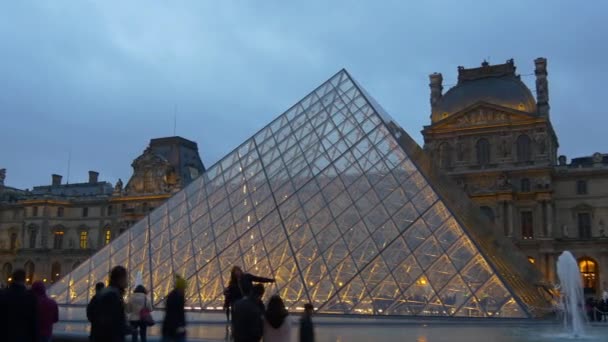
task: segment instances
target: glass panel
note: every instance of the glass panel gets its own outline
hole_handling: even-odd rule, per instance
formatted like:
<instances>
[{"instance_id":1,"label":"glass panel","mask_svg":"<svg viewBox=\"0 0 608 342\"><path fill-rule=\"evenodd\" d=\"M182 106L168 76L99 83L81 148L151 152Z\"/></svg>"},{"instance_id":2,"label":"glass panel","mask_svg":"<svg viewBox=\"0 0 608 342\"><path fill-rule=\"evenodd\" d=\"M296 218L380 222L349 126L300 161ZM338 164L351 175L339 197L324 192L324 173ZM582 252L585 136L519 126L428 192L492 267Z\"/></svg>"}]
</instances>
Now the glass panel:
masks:
<instances>
[{"instance_id":1,"label":"glass panel","mask_svg":"<svg viewBox=\"0 0 608 342\"><path fill-rule=\"evenodd\" d=\"M410 227L410 226L419 216L414 207L409 201L400 209L394 214L392 218L395 223L400 231L402 232Z\"/></svg>"},{"instance_id":2,"label":"glass panel","mask_svg":"<svg viewBox=\"0 0 608 342\"><path fill-rule=\"evenodd\" d=\"M469 287L472 291L476 291L482 285L490 278L491 274L489 267L481 255L476 255L468 265L462 270L460 272L465 282Z\"/></svg>"},{"instance_id":3,"label":"glass panel","mask_svg":"<svg viewBox=\"0 0 608 342\"><path fill-rule=\"evenodd\" d=\"M461 237L447 252L450 258L458 270L462 269L477 252L476 248L472 244L470 240L465 236Z\"/></svg>"},{"instance_id":4,"label":"glass panel","mask_svg":"<svg viewBox=\"0 0 608 342\"><path fill-rule=\"evenodd\" d=\"M444 250L446 250L451 247L452 244L463 234L461 229L453 218L449 218L449 219L445 221L441 227L437 230L434 233L441 245Z\"/></svg>"},{"instance_id":5,"label":"glass panel","mask_svg":"<svg viewBox=\"0 0 608 342\"><path fill-rule=\"evenodd\" d=\"M477 298L471 295L467 301L453 316L460 317L484 317L486 316L479 306Z\"/></svg>"},{"instance_id":6,"label":"glass panel","mask_svg":"<svg viewBox=\"0 0 608 342\"><path fill-rule=\"evenodd\" d=\"M439 291L439 296L448 314L451 316L455 314L457 309L461 307L464 302L472 295L469 289L459 275L457 275L449 281L443 289Z\"/></svg>"},{"instance_id":7,"label":"glass panel","mask_svg":"<svg viewBox=\"0 0 608 342\"><path fill-rule=\"evenodd\" d=\"M447 218L451 216L444 204L441 201L437 201L423 216L424 220L431 231L433 231L442 225L442 224Z\"/></svg>"},{"instance_id":8,"label":"glass panel","mask_svg":"<svg viewBox=\"0 0 608 342\"><path fill-rule=\"evenodd\" d=\"M421 219L419 219L407 229L403 236L409 247L412 250L416 249L419 245L426 241L431 234L427 227Z\"/></svg>"},{"instance_id":9,"label":"glass panel","mask_svg":"<svg viewBox=\"0 0 608 342\"><path fill-rule=\"evenodd\" d=\"M423 244L414 251L414 254L420 265L423 269L427 269L433 262L435 262L442 252L442 250L435 238L433 236L429 236Z\"/></svg>"},{"instance_id":10,"label":"glass panel","mask_svg":"<svg viewBox=\"0 0 608 342\"><path fill-rule=\"evenodd\" d=\"M436 291L440 291L457 272L447 256L445 254L439 258L426 272L428 279L433 287Z\"/></svg>"},{"instance_id":11,"label":"glass panel","mask_svg":"<svg viewBox=\"0 0 608 342\"><path fill-rule=\"evenodd\" d=\"M525 312L516 301L512 298L501 308L501 309L499 313L499 317L508 318L522 318L527 317L526 313Z\"/></svg>"}]
</instances>

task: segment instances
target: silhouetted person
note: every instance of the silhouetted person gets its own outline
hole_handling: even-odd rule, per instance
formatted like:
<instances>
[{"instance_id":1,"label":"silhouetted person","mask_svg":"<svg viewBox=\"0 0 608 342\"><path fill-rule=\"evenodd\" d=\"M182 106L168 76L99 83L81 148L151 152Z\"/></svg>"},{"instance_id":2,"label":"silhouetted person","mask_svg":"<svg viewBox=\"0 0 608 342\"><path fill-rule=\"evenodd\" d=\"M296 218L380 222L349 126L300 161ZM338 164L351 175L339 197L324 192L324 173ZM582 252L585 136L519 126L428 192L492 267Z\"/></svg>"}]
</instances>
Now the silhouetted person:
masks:
<instances>
[{"instance_id":1,"label":"silhouetted person","mask_svg":"<svg viewBox=\"0 0 608 342\"><path fill-rule=\"evenodd\" d=\"M127 270L121 266L116 266L111 270L109 283L108 287L102 290L93 310L93 324L96 326L91 339L97 342L125 342L125 335L130 334L130 329L127 325L125 306L123 298L128 282L128 277Z\"/></svg>"},{"instance_id":2,"label":"silhouetted person","mask_svg":"<svg viewBox=\"0 0 608 342\"><path fill-rule=\"evenodd\" d=\"M142 320L141 313L142 309L146 309L152 312L152 307L150 302L147 297L147 291L143 285L138 285L135 289L133 294L130 297L127 306L128 319L131 325L132 331L132 342L137 342L138 331L142 342L147 342L147 323Z\"/></svg>"},{"instance_id":3,"label":"silhouetted person","mask_svg":"<svg viewBox=\"0 0 608 342\"><path fill-rule=\"evenodd\" d=\"M232 333L235 342L259 342L263 335L263 312L257 299L253 295L253 289L251 289L247 296L245 296L234 303L232 311Z\"/></svg>"},{"instance_id":4,"label":"silhouetted person","mask_svg":"<svg viewBox=\"0 0 608 342\"><path fill-rule=\"evenodd\" d=\"M13 272L12 277L12 281L7 288L0 292L0 340L4 342L39 342L37 310L37 300L33 293L27 290L25 285L26 277L25 271L18 269Z\"/></svg>"},{"instance_id":5,"label":"silhouetted person","mask_svg":"<svg viewBox=\"0 0 608 342\"><path fill-rule=\"evenodd\" d=\"M226 316L228 321L230 320L230 314L231 308L238 300L242 298L244 293L249 293L253 286L253 282L262 283L274 283L276 279L260 277L248 273L244 273L240 267L234 266L231 270L230 280L228 286L224 292L225 299L224 302L224 308L226 312Z\"/></svg>"},{"instance_id":6,"label":"silhouetted person","mask_svg":"<svg viewBox=\"0 0 608 342\"><path fill-rule=\"evenodd\" d=\"M308 303L304 305L305 312L304 310L304 315L300 320L300 333L299 331L300 338L300 342L314 342L315 338L314 330L314 326L312 321L312 317L314 310L312 304Z\"/></svg>"},{"instance_id":7,"label":"silhouetted person","mask_svg":"<svg viewBox=\"0 0 608 342\"><path fill-rule=\"evenodd\" d=\"M91 341L95 341L93 339L94 332L97 328L97 324L95 323L93 318L97 311L96 306L99 299L100 294L103 290L105 288L105 284L102 282L98 282L95 286L95 293L94 295L88 304L86 310L87 319L91 323L90 336L89 336Z\"/></svg>"},{"instance_id":8,"label":"silhouetted person","mask_svg":"<svg viewBox=\"0 0 608 342\"><path fill-rule=\"evenodd\" d=\"M284 303L279 295L273 295L270 299L264 316L263 337L263 342L291 342L291 321L287 310L285 307Z\"/></svg>"},{"instance_id":9,"label":"silhouetted person","mask_svg":"<svg viewBox=\"0 0 608 342\"><path fill-rule=\"evenodd\" d=\"M259 284L255 284L252 288L251 295L253 299L258 305L263 314L266 310L264 303L262 299L264 295L265 291L265 289L263 285Z\"/></svg>"},{"instance_id":10,"label":"silhouetted person","mask_svg":"<svg viewBox=\"0 0 608 342\"><path fill-rule=\"evenodd\" d=\"M37 280L32 286L32 291L36 297L37 301L38 322L39 336L39 341L44 342L50 342L52 338L53 324L58 322L58 306L55 301L47 296L46 292L46 288L43 282Z\"/></svg>"},{"instance_id":11,"label":"silhouetted person","mask_svg":"<svg viewBox=\"0 0 608 342\"><path fill-rule=\"evenodd\" d=\"M175 284L175 288L167 295L165 310L165 317L162 326L162 330L163 342L184 342L186 337L185 304L185 292L187 285L186 280L176 275Z\"/></svg>"}]
</instances>

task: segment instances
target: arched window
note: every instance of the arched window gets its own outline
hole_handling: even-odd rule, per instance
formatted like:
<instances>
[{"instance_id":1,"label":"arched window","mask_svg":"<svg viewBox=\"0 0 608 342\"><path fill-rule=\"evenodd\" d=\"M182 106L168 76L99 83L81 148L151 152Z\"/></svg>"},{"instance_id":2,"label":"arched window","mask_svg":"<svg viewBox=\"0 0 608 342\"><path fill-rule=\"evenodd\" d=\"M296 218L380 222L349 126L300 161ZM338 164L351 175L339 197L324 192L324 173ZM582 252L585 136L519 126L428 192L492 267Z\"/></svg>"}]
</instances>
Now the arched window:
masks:
<instances>
[{"instance_id":1,"label":"arched window","mask_svg":"<svg viewBox=\"0 0 608 342\"><path fill-rule=\"evenodd\" d=\"M53 249L62 249L63 247L64 230L57 230L54 233Z\"/></svg>"},{"instance_id":2,"label":"arched window","mask_svg":"<svg viewBox=\"0 0 608 342\"><path fill-rule=\"evenodd\" d=\"M81 231L80 234L80 244L79 244L81 249L87 249L88 247L88 232L86 231Z\"/></svg>"},{"instance_id":3,"label":"arched window","mask_svg":"<svg viewBox=\"0 0 608 342\"><path fill-rule=\"evenodd\" d=\"M520 135L517 139L517 160L520 162L526 162L531 160L531 150L530 143L531 145L530 138L526 135Z\"/></svg>"},{"instance_id":4,"label":"arched window","mask_svg":"<svg viewBox=\"0 0 608 342\"><path fill-rule=\"evenodd\" d=\"M37 229L34 227L30 227L29 232L29 248L33 249L36 248L37 233Z\"/></svg>"},{"instance_id":5,"label":"arched window","mask_svg":"<svg viewBox=\"0 0 608 342\"><path fill-rule=\"evenodd\" d=\"M25 263L26 281L27 284L31 284L33 281L35 274L35 266L33 262L29 261Z\"/></svg>"},{"instance_id":6,"label":"arched window","mask_svg":"<svg viewBox=\"0 0 608 342\"><path fill-rule=\"evenodd\" d=\"M10 234L10 250L12 251L16 249L17 247L17 233L14 233L14 232Z\"/></svg>"},{"instance_id":7,"label":"arched window","mask_svg":"<svg viewBox=\"0 0 608 342\"><path fill-rule=\"evenodd\" d=\"M486 206L481 206L480 209L483 214L492 222L494 222L495 218L493 210L490 207Z\"/></svg>"},{"instance_id":8,"label":"arched window","mask_svg":"<svg viewBox=\"0 0 608 342\"><path fill-rule=\"evenodd\" d=\"M595 294L597 289L598 277L598 265L593 259L589 258L581 258L578 262L582 278L584 291L587 294Z\"/></svg>"},{"instance_id":9,"label":"arched window","mask_svg":"<svg viewBox=\"0 0 608 342\"><path fill-rule=\"evenodd\" d=\"M521 192L530 192L530 182L528 178L522 178L520 182L520 188Z\"/></svg>"},{"instance_id":10,"label":"arched window","mask_svg":"<svg viewBox=\"0 0 608 342\"><path fill-rule=\"evenodd\" d=\"M108 227L106 227L104 231L104 245L106 245L110 243L112 237L112 233L110 228Z\"/></svg>"},{"instance_id":11,"label":"arched window","mask_svg":"<svg viewBox=\"0 0 608 342\"><path fill-rule=\"evenodd\" d=\"M451 147L448 142L444 142L440 144L439 149L439 158L440 168L444 168L443 169L451 167L452 160L451 159L451 153L452 155Z\"/></svg>"},{"instance_id":12,"label":"arched window","mask_svg":"<svg viewBox=\"0 0 608 342\"><path fill-rule=\"evenodd\" d=\"M51 282L53 283L59 280L61 275L61 266L59 262L54 262L51 267Z\"/></svg>"},{"instance_id":13,"label":"arched window","mask_svg":"<svg viewBox=\"0 0 608 342\"><path fill-rule=\"evenodd\" d=\"M487 166L490 162L490 144L488 140L484 138L477 140L476 147L477 163L482 166Z\"/></svg>"},{"instance_id":14,"label":"arched window","mask_svg":"<svg viewBox=\"0 0 608 342\"><path fill-rule=\"evenodd\" d=\"M7 285L12 274L12 265L9 263L5 263L2 268L2 282Z\"/></svg>"}]
</instances>

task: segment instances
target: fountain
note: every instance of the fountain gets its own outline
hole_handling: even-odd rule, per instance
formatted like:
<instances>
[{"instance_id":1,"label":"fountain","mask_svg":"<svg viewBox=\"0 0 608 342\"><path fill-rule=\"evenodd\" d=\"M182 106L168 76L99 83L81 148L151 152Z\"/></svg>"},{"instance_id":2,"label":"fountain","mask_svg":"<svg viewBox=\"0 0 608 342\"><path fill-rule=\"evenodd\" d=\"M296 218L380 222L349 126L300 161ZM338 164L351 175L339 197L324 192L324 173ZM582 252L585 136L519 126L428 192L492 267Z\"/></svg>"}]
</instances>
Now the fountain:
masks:
<instances>
[{"instance_id":1,"label":"fountain","mask_svg":"<svg viewBox=\"0 0 608 342\"><path fill-rule=\"evenodd\" d=\"M564 251L559 257L557 263L557 274L560 281L561 303L564 315L564 326L569 333L574 337L578 337L584 335L584 330L586 323L586 319L583 311L585 307L584 295L581 277L577 262L573 255L568 251Z\"/></svg>"}]
</instances>

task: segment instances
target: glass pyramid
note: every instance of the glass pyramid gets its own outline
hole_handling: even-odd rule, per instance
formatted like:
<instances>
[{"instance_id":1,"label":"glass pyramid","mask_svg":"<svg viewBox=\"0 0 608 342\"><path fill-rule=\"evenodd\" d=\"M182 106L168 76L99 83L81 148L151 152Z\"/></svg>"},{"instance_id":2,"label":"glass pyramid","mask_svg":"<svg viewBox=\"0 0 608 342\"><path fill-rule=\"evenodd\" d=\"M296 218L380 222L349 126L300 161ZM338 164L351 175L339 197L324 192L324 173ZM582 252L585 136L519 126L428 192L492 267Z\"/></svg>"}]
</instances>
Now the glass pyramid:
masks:
<instances>
[{"instance_id":1,"label":"glass pyramid","mask_svg":"<svg viewBox=\"0 0 608 342\"><path fill-rule=\"evenodd\" d=\"M463 205L468 199L449 200L449 193L418 146L350 76L347 71L342 70L225 157L187 187L96 254L51 288L50 293L61 304L84 305L92 297L94 282L106 280L110 268L120 264L130 269L132 285L139 272L156 306L163 306L164 296L172 289L174 273L189 278L186 305L195 310L220 310L223 303L223 289L228 283L230 267L240 264L246 272L276 278L278 282L267 289L267 295L279 292L292 312L301 310L310 301L321 313L377 315L415 315L489 317L534 317L534 305L544 305L538 293L518 269L523 269L512 248L487 233L489 223L469 214Z\"/></svg>"}]
</instances>

